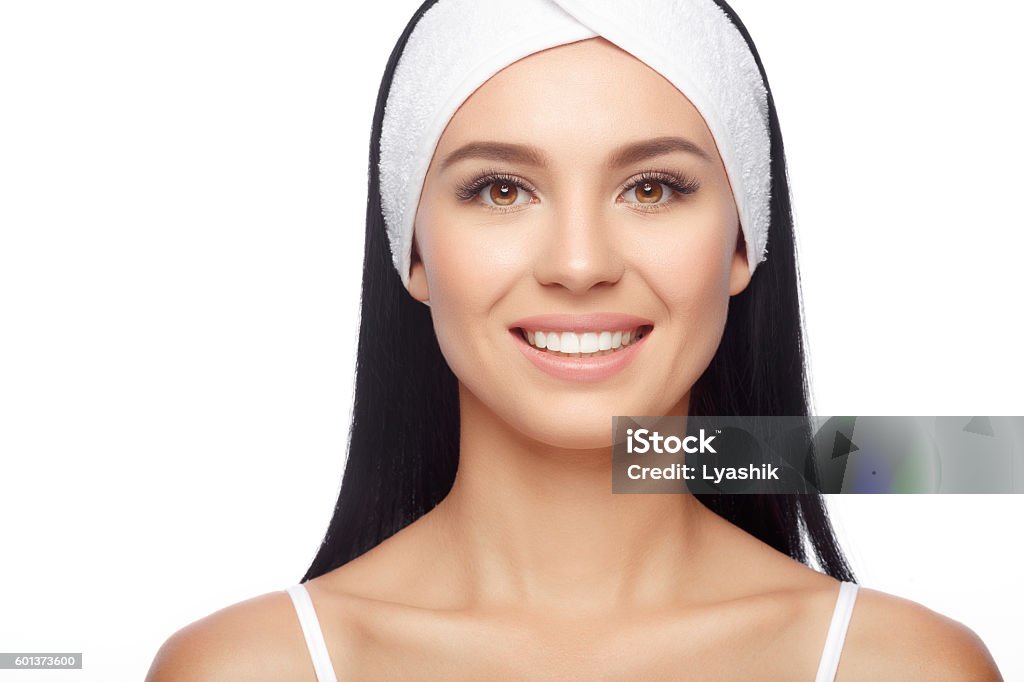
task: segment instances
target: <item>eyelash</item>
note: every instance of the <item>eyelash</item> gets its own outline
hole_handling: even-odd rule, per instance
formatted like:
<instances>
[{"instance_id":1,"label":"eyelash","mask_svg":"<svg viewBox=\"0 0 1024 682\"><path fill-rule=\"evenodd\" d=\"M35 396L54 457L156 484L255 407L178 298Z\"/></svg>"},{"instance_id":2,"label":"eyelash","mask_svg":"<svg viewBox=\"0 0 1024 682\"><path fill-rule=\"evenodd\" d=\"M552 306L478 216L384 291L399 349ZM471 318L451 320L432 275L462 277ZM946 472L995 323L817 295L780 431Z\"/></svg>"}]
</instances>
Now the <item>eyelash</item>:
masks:
<instances>
[{"instance_id":1,"label":"eyelash","mask_svg":"<svg viewBox=\"0 0 1024 682\"><path fill-rule=\"evenodd\" d=\"M629 191L647 182L655 182L663 184L673 190L673 196L695 194L700 188L700 183L694 178L685 174L674 175L655 170L646 170L620 188L620 193ZM485 187L497 182L507 183L531 193L537 192L530 184L521 178L498 171L487 171L483 176L460 184L456 191L457 198L464 201L472 201ZM642 210L649 212L659 211L676 202L674 198L667 202L646 205ZM484 204L491 210L500 213L519 210L522 206L497 207Z\"/></svg>"}]
</instances>

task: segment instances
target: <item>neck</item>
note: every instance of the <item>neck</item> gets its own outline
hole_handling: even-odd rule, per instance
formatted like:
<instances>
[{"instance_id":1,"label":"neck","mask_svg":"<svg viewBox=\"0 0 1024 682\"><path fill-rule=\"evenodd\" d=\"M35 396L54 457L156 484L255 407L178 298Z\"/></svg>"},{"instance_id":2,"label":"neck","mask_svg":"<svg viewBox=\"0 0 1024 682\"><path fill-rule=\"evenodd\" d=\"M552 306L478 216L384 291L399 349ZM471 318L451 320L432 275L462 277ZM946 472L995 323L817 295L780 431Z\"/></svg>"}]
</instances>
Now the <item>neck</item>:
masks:
<instances>
[{"instance_id":1,"label":"neck","mask_svg":"<svg viewBox=\"0 0 1024 682\"><path fill-rule=\"evenodd\" d=\"M474 603L497 601L527 607L603 611L622 608L663 606L694 580L711 513L691 494L611 494L611 447L584 450L560 448L523 437L461 387L460 463L452 490L436 510L442 531L460 552L454 559Z\"/></svg>"}]
</instances>

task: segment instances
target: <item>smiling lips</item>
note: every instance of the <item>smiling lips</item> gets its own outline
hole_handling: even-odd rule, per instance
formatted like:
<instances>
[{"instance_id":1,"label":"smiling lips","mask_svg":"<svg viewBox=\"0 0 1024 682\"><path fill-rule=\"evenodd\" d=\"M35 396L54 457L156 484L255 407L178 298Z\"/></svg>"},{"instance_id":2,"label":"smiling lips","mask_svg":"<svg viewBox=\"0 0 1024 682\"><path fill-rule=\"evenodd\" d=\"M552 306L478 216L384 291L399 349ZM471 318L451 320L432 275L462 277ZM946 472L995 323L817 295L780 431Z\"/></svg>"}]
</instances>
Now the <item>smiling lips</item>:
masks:
<instances>
[{"instance_id":1,"label":"smiling lips","mask_svg":"<svg viewBox=\"0 0 1024 682\"><path fill-rule=\"evenodd\" d=\"M586 382L603 380L616 374L627 366L637 354L655 326L650 320L630 315L615 313L592 313L576 315L542 315L519 320L510 327L510 331L524 355L538 368L559 379Z\"/></svg>"},{"instance_id":2,"label":"smiling lips","mask_svg":"<svg viewBox=\"0 0 1024 682\"><path fill-rule=\"evenodd\" d=\"M646 326L630 330L588 332L578 333L569 331L557 332L532 331L520 328L519 331L531 345L538 349L562 356L585 357L605 355L616 352L638 341L651 327Z\"/></svg>"}]
</instances>

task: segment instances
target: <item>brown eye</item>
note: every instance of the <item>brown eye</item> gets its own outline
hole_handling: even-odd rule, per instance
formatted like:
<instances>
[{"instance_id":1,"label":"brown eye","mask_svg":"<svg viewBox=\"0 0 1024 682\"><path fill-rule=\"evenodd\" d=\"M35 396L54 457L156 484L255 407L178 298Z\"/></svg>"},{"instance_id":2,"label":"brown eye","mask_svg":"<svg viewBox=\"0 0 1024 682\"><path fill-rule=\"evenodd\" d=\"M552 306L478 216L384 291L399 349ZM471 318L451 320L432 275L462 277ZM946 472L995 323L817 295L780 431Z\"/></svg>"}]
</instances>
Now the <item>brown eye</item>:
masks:
<instances>
[{"instance_id":1,"label":"brown eye","mask_svg":"<svg viewBox=\"0 0 1024 682\"><path fill-rule=\"evenodd\" d=\"M663 195L662 183L655 181L644 181L636 186L636 197L640 203L658 203L661 199Z\"/></svg>"},{"instance_id":2,"label":"brown eye","mask_svg":"<svg viewBox=\"0 0 1024 682\"><path fill-rule=\"evenodd\" d=\"M518 197L518 190L515 185L508 182L500 181L492 184L490 191L490 196L496 205L501 206L508 206L513 205Z\"/></svg>"}]
</instances>

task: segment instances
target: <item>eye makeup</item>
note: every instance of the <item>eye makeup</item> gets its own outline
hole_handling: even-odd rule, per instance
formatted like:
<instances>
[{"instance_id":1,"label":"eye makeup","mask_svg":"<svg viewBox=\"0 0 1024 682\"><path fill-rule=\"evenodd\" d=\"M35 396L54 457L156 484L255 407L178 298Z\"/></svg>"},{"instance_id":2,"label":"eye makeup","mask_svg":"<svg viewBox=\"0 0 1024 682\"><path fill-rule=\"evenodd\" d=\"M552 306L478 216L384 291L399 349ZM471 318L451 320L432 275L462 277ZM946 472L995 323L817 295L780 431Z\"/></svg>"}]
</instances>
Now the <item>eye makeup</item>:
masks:
<instances>
[{"instance_id":1,"label":"eye makeup","mask_svg":"<svg viewBox=\"0 0 1024 682\"><path fill-rule=\"evenodd\" d=\"M456 195L460 200L471 201L485 188L491 184L499 182L508 184L532 193L537 191L529 182L517 176L493 170L487 170L482 175L457 183Z\"/></svg>"},{"instance_id":2,"label":"eye makeup","mask_svg":"<svg viewBox=\"0 0 1024 682\"><path fill-rule=\"evenodd\" d=\"M634 201L621 202L636 205L641 211L652 212L659 211L676 203L683 197L694 194L700 190L702 184L690 174L679 171L668 171L649 169L640 172L619 188L620 194L648 184L655 185L660 184L670 189L671 193L666 201L655 203L646 203ZM482 190L495 183L502 183L530 193L537 191L533 185L521 177L491 168L457 183L455 194L460 201L470 202L478 198ZM524 205L496 206L481 202L489 210L500 213L519 210Z\"/></svg>"}]
</instances>

